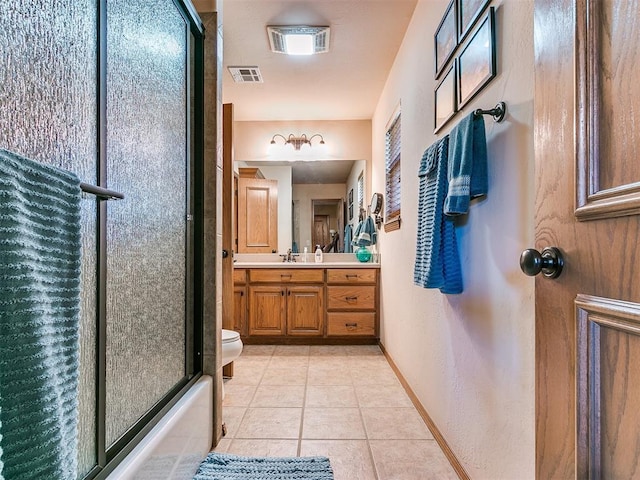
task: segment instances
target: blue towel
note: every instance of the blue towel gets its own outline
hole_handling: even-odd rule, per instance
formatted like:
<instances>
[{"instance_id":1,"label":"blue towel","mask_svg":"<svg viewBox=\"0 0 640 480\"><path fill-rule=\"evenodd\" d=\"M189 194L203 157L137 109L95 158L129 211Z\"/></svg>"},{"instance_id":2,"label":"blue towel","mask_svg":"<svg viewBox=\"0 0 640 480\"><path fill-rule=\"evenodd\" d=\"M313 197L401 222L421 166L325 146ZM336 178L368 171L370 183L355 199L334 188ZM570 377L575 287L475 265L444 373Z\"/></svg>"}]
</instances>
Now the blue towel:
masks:
<instances>
[{"instance_id":1,"label":"blue towel","mask_svg":"<svg viewBox=\"0 0 640 480\"><path fill-rule=\"evenodd\" d=\"M353 252L352 243L352 228L351 224L347 224L345 228L344 235L344 253L351 253Z\"/></svg>"},{"instance_id":2,"label":"blue towel","mask_svg":"<svg viewBox=\"0 0 640 480\"><path fill-rule=\"evenodd\" d=\"M470 199L487 194L488 186L486 137L484 119L482 115L477 116L472 113L463 119L454 127L449 135L448 174L448 191L444 206L444 214L449 215L460 215L468 212Z\"/></svg>"},{"instance_id":3,"label":"blue towel","mask_svg":"<svg viewBox=\"0 0 640 480\"><path fill-rule=\"evenodd\" d=\"M374 220L371 216L369 216L359 224L356 230L354 237L353 244L360 247L365 246L375 245L377 242L377 232Z\"/></svg>"},{"instance_id":4,"label":"blue towel","mask_svg":"<svg viewBox=\"0 0 640 480\"><path fill-rule=\"evenodd\" d=\"M429 147L423 154L419 169L419 195L416 258L414 268L414 283L425 288L439 288L442 293L449 294L461 293L463 289L462 277L454 225L452 219L445 216L443 212L443 207L447 192L447 174L449 143L449 137L445 136Z\"/></svg>"},{"instance_id":5,"label":"blue towel","mask_svg":"<svg viewBox=\"0 0 640 480\"><path fill-rule=\"evenodd\" d=\"M0 476L10 480L43 479L67 480L77 478L77 426L80 287L80 205L81 193L78 178L67 172L29 160L0 149L0 403L1 441L3 469Z\"/></svg>"}]
</instances>

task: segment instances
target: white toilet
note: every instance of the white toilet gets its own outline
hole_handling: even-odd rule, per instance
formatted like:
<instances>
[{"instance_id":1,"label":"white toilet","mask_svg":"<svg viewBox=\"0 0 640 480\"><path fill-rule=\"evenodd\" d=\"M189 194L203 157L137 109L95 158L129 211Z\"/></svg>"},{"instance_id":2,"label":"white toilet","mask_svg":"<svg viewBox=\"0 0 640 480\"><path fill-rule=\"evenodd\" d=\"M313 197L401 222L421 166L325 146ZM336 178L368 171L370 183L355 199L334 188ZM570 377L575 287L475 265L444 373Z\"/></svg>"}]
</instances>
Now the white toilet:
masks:
<instances>
[{"instance_id":1,"label":"white toilet","mask_svg":"<svg viewBox=\"0 0 640 480\"><path fill-rule=\"evenodd\" d=\"M238 358L242 351L243 345L239 333L235 331L224 329L222 329L222 366L224 367ZM222 384L222 399L224 399L225 394L224 381ZM226 433L226 428L223 424L223 432Z\"/></svg>"},{"instance_id":2,"label":"white toilet","mask_svg":"<svg viewBox=\"0 0 640 480\"><path fill-rule=\"evenodd\" d=\"M238 332L232 330L222 329L222 366L225 366L238 358L241 353L243 348L243 344L241 340L240 335Z\"/></svg>"}]
</instances>

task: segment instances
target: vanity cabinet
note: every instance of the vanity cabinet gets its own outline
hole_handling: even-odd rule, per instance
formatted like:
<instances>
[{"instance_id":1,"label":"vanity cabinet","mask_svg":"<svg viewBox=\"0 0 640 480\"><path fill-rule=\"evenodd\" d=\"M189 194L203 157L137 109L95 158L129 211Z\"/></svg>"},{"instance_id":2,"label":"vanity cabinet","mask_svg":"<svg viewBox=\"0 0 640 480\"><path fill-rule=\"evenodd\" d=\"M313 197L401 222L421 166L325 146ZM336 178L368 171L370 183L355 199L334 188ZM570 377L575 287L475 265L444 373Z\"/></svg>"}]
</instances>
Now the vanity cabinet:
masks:
<instances>
[{"instance_id":1,"label":"vanity cabinet","mask_svg":"<svg viewBox=\"0 0 640 480\"><path fill-rule=\"evenodd\" d=\"M324 271L317 269L251 269L249 273L250 282L249 291L249 336L278 336L287 335L322 336L324 332Z\"/></svg>"},{"instance_id":2,"label":"vanity cabinet","mask_svg":"<svg viewBox=\"0 0 640 480\"><path fill-rule=\"evenodd\" d=\"M317 344L346 343L376 343L378 336L378 268L288 268L247 268L245 273L234 276L236 296L236 308L246 312L244 328L240 330L246 343L313 343ZM236 319L243 318L236 314Z\"/></svg>"},{"instance_id":3,"label":"vanity cabinet","mask_svg":"<svg viewBox=\"0 0 640 480\"><path fill-rule=\"evenodd\" d=\"M377 328L376 322L378 306L377 283L377 269L333 269L327 271L327 336L350 336L359 337L376 336Z\"/></svg>"},{"instance_id":4,"label":"vanity cabinet","mask_svg":"<svg viewBox=\"0 0 640 480\"><path fill-rule=\"evenodd\" d=\"M243 336L247 336L247 302L246 269L235 269L233 274L234 286L234 321L233 330L238 332Z\"/></svg>"}]
</instances>

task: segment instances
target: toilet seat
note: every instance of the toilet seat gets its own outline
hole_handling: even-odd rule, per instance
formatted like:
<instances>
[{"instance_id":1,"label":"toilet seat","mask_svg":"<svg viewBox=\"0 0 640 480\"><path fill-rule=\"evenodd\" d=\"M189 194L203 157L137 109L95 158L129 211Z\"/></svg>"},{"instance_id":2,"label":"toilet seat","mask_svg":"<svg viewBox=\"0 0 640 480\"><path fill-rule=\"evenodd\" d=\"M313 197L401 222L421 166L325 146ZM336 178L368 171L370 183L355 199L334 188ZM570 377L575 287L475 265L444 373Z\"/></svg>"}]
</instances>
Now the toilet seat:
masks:
<instances>
[{"instance_id":1,"label":"toilet seat","mask_svg":"<svg viewBox=\"0 0 640 480\"><path fill-rule=\"evenodd\" d=\"M234 342L240 339L240 335L238 332L230 330L224 329L222 329L222 343L225 344Z\"/></svg>"}]
</instances>

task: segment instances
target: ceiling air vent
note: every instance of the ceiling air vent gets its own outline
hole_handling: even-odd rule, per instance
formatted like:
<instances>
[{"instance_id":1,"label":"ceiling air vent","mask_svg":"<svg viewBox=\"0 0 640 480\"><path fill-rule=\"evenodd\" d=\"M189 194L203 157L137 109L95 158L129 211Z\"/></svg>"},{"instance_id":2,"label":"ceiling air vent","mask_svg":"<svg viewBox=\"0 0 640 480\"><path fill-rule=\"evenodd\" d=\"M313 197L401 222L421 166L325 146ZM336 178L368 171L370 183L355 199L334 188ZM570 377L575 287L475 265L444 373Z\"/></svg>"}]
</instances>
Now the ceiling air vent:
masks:
<instances>
[{"instance_id":1,"label":"ceiling air vent","mask_svg":"<svg viewBox=\"0 0 640 480\"><path fill-rule=\"evenodd\" d=\"M329 51L330 28L326 26L269 26L267 28L271 50L276 53L293 54L310 54L325 53ZM301 51L297 50L300 44L306 44L307 40L310 47L309 51Z\"/></svg>"},{"instance_id":2,"label":"ceiling air vent","mask_svg":"<svg viewBox=\"0 0 640 480\"><path fill-rule=\"evenodd\" d=\"M233 78L236 83L264 83L259 69L257 66L229 66L228 69Z\"/></svg>"}]
</instances>

